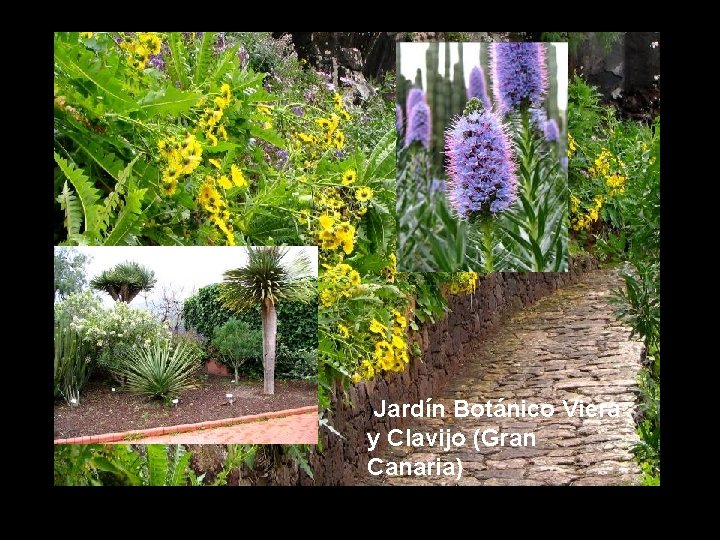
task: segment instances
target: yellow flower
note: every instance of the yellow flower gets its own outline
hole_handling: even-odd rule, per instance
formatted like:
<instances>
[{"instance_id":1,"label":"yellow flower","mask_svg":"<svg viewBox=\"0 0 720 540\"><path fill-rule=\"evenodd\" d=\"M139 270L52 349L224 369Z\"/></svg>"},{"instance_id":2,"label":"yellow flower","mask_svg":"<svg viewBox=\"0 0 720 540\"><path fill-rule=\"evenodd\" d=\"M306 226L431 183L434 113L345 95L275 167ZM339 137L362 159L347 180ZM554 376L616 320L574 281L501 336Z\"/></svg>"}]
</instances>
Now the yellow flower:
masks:
<instances>
[{"instance_id":1,"label":"yellow flower","mask_svg":"<svg viewBox=\"0 0 720 540\"><path fill-rule=\"evenodd\" d=\"M138 35L138 40L141 44L145 46L151 54L156 55L160 53L161 49L161 40L157 33L153 32L140 32Z\"/></svg>"},{"instance_id":2,"label":"yellow flower","mask_svg":"<svg viewBox=\"0 0 720 540\"><path fill-rule=\"evenodd\" d=\"M245 178L240 168L233 164L231 167L231 173L232 181L236 187L244 187L248 186L248 182Z\"/></svg>"},{"instance_id":3,"label":"yellow flower","mask_svg":"<svg viewBox=\"0 0 720 540\"><path fill-rule=\"evenodd\" d=\"M80 32L80 36L85 39L88 39L93 37L94 33L95 32Z\"/></svg>"},{"instance_id":4,"label":"yellow flower","mask_svg":"<svg viewBox=\"0 0 720 540\"><path fill-rule=\"evenodd\" d=\"M330 229L333 225L335 221L335 218L329 215L325 214L323 214L318 218L318 222L321 228L324 230Z\"/></svg>"},{"instance_id":5,"label":"yellow flower","mask_svg":"<svg viewBox=\"0 0 720 540\"><path fill-rule=\"evenodd\" d=\"M323 307L328 307L332 305L334 301L334 297L330 291L326 289L321 292L319 296L320 302Z\"/></svg>"},{"instance_id":6,"label":"yellow flower","mask_svg":"<svg viewBox=\"0 0 720 540\"><path fill-rule=\"evenodd\" d=\"M406 345L405 341L401 336L397 334L393 334L392 339L392 345L397 349L405 349Z\"/></svg>"},{"instance_id":7,"label":"yellow flower","mask_svg":"<svg viewBox=\"0 0 720 540\"><path fill-rule=\"evenodd\" d=\"M265 105L257 105L257 109L260 114L269 115L271 115L271 109Z\"/></svg>"},{"instance_id":8,"label":"yellow flower","mask_svg":"<svg viewBox=\"0 0 720 540\"><path fill-rule=\"evenodd\" d=\"M230 102L231 96L232 98L231 89L229 85L230 84L225 83L220 87L220 91L221 97L222 97Z\"/></svg>"},{"instance_id":9,"label":"yellow flower","mask_svg":"<svg viewBox=\"0 0 720 540\"><path fill-rule=\"evenodd\" d=\"M350 334L349 328L343 324L338 324L338 331L343 338L348 338Z\"/></svg>"},{"instance_id":10,"label":"yellow flower","mask_svg":"<svg viewBox=\"0 0 720 540\"><path fill-rule=\"evenodd\" d=\"M366 202L372 199L374 193L372 189L368 187L362 187L356 190L355 197L360 202Z\"/></svg>"},{"instance_id":11,"label":"yellow flower","mask_svg":"<svg viewBox=\"0 0 720 540\"><path fill-rule=\"evenodd\" d=\"M344 134L342 131L338 130L333 134L332 140L329 142L336 147L335 148L339 150L343 148L344 146L345 139Z\"/></svg>"},{"instance_id":12,"label":"yellow flower","mask_svg":"<svg viewBox=\"0 0 720 540\"><path fill-rule=\"evenodd\" d=\"M218 142L217 138L212 132L208 130L205 134L211 146L217 146Z\"/></svg>"},{"instance_id":13,"label":"yellow flower","mask_svg":"<svg viewBox=\"0 0 720 540\"><path fill-rule=\"evenodd\" d=\"M226 129L224 125L220 125L217 130L217 134L222 137L223 140L226 141L228 140L228 135Z\"/></svg>"},{"instance_id":14,"label":"yellow flower","mask_svg":"<svg viewBox=\"0 0 720 540\"><path fill-rule=\"evenodd\" d=\"M387 327L375 319L373 319L370 324L369 328L370 332L385 335L387 331Z\"/></svg>"},{"instance_id":15,"label":"yellow flower","mask_svg":"<svg viewBox=\"0 0 720 540\"><path fill-rule=\"evenodd\" d=\"M219 160L215 159L209 159L209 163L215 166L216 168L221 169L222 167L221 163Z\"/></svg>"},{"instance_id":16,"label":"yellow flower","mask_svg":"<svg viewBox=\"0 0 720 540\"><path fill-rule=\"evenodd\" d=\"M404 329L407 325L407 321L405 317L399 311L395 310L393 310L393 314L397 325Z\"/></svg>"},{"instance_id":17,"label":"yellow flower","mask_svg":"<svg viewBox=\"0 0 720 540\"><path fill-rule=\"evenodd\" d=\"M233 185L226 175L221 175L217 182L221 185L220 186L227 190L228 189L232 188Z\"/></svg>"},{"instance_id":18,"label":"yellow flower","mask_svg":"<svg viewBox=\"0 0 720 540\"><path fill-rule=\"evenodd\" d=\"M361 280L360 276L358 272L354 270L352 270L349 274L349 279L350 283L352 286L356 286L360 285L361 281Z\"/></svg>"},{"instance_id":19,"label":"yellow flower","mask_svg":"<svg viewBox=\"0 0 720 540\"><path fill-rule=\"evenodd\" d=\"M265 122L261 125L264 130L268 130L272 129L273 125L271 122Z\"/></svg>"},{"instance_id":20,"label":"yellow flower","mask_svg":"<svg viewBox=\"0 0 720 540\"><path fill-rule=\"evenodd\" d=\"M221 96L217 96L214 98L214 102L216 106L219 110L223 110L228 106L229 102L229 100Z\"/></svg>"},{"instance_id":21,"label":"yellow flower","mask_svg":"<svg viewBox=\"0 0 720 540\"><path fill-rule=\"evenodd\" d=\"M343 173L342 178L342 184L346 186L348 186L354 183L357 177L357 172L353 169L348 169Z\"/></svg>"}]
</instances>

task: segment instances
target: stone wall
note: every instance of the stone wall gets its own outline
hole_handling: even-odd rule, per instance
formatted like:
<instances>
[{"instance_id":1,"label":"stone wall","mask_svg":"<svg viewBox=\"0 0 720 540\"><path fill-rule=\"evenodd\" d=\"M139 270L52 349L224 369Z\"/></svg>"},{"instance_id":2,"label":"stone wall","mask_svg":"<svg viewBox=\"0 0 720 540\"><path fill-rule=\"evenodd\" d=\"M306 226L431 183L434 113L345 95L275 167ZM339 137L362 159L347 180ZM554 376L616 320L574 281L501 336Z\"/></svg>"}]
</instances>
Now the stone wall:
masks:
<instances>
[{"instance_id":1,"label":"stone wall","mask_svg":"<svg viewBox=\"0 0 720 540\"><path fill-rule=\"evenodd\" d=\"M328 416L329 424L344 435L344 440L325 429L320 432L324 452L310 455L314 479L301 472L292 460L275 456L274 463L266 465L263 471L247 471L252 483L318 485L353 485L356 475L365 473L369 456L366 432L381 432L380 441L386 440L387 430L402 427L403 419L373 416L373 412L383 399L395 403L414 403L436 394L442 386L462 365L465 357L509 315L557 289L576 281L581 274L597 267L597 261L588 257L572 260L571 271L564 273L502 273L481 277L475 294L450 297L449 304L451 311L444 320L421 327L416 338L422 352L422 358L414 358L403 373L388 373L373 380L350 386L346 394L340 388L336 388L332 409Z\"/></svg>"}]
</instances>

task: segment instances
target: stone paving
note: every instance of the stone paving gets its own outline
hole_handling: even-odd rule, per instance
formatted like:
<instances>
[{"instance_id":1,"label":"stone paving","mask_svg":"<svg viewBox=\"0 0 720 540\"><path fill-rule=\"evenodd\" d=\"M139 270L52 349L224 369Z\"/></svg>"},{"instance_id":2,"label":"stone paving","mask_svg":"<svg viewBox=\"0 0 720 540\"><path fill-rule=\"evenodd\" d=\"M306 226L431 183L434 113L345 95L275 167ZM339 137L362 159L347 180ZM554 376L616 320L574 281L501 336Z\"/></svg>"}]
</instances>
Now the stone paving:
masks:
<instances>
[{"instance_id":1,"label":"stone paving","mask_svg":"<svg viewBox=\"0 0 720 540\"><path fill-rule=\"evenodd\" d=\"M305 413L276 418L194 431L148 437L132 440L133 444L282 444L317 444L318 434L318 419L317 412L313 411Z\"/></svg>"},{"instance_id":2,"label":"stone paving","mask_svg":"<svg viewBox=\"0 0 720 540\"><path fill-rule=\"evenodd\" d=\"M446 451L430 447L387 447L370 453L370 458L377 457L387 461L430 462L439 458L444 461L462 460L463 472L461 480L447 476L371 476L364 470L357 483L395 485L600 485L633 484L639 480L640 472L630 453L631 444L637 441L633 417L637 395L636 377L641 364L642 344L629 338L630 330L616 321L608 299L611 290L622 283L615 270L592 271L575 284L559 290L508 319L468 360L459 373L432 402L445 404L445 418L409 418L406 428L420 432L436 432L442 428L464 433L469 444ZM453 414L454 399L463 399L475 404L501 399L506 402L551 403L557 410L552 417L455 418ZM479 453L473 446L473 434L492 427L500 433L535 433L537 446L480 446ZM617 406L620 414L616 417L570 417L563 407L562 400ZM374 468L384 470L384 464Z\"/></svg>"}]
</instances>

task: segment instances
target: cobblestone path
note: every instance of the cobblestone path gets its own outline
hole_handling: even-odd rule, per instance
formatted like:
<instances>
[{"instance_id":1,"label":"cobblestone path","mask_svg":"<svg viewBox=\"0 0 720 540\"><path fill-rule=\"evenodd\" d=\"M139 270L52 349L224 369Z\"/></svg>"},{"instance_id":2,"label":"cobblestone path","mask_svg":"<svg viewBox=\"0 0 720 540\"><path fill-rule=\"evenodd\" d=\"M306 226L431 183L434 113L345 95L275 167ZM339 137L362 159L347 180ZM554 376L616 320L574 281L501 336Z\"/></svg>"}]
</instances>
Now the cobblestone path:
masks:
<instances>
[{"instance_id":1,"label":"cobblestone path","mask_svg":"<svg viewBox=\"0 0 720 540\"><path fill-rule=\"evenodd\" d=\"M386 447L369 454L383 460L383 464L374 466L374 470L384 470L386 461L430 462L439 458L444 461L462 460L463 471L461 480L448 476L372 476L365 470L357 483L395 485L432 484L457 485L607 485L636 483L641 476L629 450L637 439L632 415L636 404L636 376L641 364L642 344L629 338L629 329L618 323L608 302L611 289L620 285L620 279L614 270L599 270L588 274L575 284L559 290L508 319L468 360L460 372L432 402L445 404L445 418L409 418L407 428L420 432L433 432L445 427L463 433L468 441L463 447L446 451L435 448ZM454 418L454 399L463 399L475 404L501 399L506 402L549 403L556 407L553 417L521 418ZM477 428L502 432L536 433L536 447L481 446L478 453L472 445ZM572 402L576 399L595 404L618 405L619 417L570 417L563 408L562 399Z\"/></svg>"}]
</instances>

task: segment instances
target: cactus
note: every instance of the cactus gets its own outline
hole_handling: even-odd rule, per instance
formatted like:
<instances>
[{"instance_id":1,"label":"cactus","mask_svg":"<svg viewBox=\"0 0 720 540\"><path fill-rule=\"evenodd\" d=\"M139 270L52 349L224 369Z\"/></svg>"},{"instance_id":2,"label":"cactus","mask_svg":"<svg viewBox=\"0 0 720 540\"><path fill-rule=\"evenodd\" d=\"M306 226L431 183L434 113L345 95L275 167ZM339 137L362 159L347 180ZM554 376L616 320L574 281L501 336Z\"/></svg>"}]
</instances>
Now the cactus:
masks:
<instances>
[{"instance_id":1,"label":"cactus","mask_svg":"<svg viewBox=\"0 0 720 540\"><path fill-rule=\"evenodd\" d=\"M80 390L90 377L90 366L85 357L86 353L82 338L70 325L68 321L64 319L55 321L54 334L55 349L54 358L54 393L56 398L61 396L71 405L79 405L80 399Z\"/></svg>"}]
</instances>

